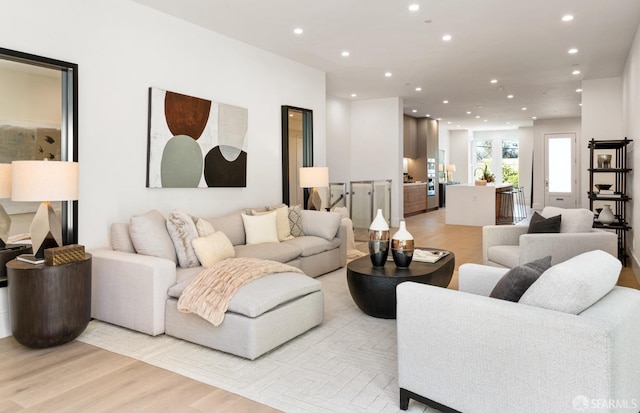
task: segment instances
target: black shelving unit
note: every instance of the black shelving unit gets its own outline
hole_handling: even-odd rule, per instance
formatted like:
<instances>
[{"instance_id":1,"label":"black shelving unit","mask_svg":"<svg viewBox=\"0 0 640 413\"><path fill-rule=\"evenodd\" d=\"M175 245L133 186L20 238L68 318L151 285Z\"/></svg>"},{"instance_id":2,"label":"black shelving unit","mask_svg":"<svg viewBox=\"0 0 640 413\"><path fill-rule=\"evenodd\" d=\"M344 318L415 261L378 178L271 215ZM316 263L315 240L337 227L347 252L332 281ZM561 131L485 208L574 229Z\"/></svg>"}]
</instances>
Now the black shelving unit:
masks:
<instances>
[{"instance_id":1,"label":"black shelving unit","mask_svg":"<svg viewBox=\"0 0 640 413\"><path fill-rule=\"evenodd\" d=\"M618 237L618 257L624 266L626 263L627 256L626 241L626 233L631 228L626 219L627 204L631 199L627 191L627 175L633 170L628 167L628 145L633 141L626 138L619 140L590 140L588 146L590 150L589 181L589 188L588 195L590 202L590 208L593 212L598 207L596 203L611 204L616 220L607 226L594 219L594 228L600 228L615 231ZM594 177L601 174L611 178L606 181L612 185L614 194L604 195L596 191ZM605 168L597 164L597 155L602 154L611 154L613 150L612 163Z\"/></svg>"}]
</instances>

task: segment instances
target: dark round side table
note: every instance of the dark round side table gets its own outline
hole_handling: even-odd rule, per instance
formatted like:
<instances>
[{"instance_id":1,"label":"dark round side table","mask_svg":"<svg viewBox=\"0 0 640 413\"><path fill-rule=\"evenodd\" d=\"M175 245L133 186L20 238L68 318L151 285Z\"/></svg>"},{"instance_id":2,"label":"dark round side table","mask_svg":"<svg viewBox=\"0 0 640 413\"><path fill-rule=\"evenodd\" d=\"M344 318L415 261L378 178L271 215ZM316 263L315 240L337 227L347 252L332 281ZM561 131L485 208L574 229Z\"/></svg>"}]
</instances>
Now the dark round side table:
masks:
<instances>
[{"instance_id":1,"label":"dark round side table","mask_svg":"<svg viewBox=\"0 0 640 413\"><path fill-rule=\"evenodd\" d=\"M28 347L35 348L51 347L69 342L82 333L90 321L91 311L91 254L85 254L84 260L61 265L49 266L42 264L35 265L17 260L13 260L6 264L7 269L12 333L16 341Z\"/></svg>"},{"instance_id":2,"label":"dark round side table","mask_svg":"<svg viewBox=\"0 0 640 413\"><path fill-rule=\"evenodd\" d=\"M347 266L347 279L350 292L355 304L365 313L374 317L390 319L396 319L396 286L403 282L409 281L438 286L446 288L451 280L455 265L455 257L453 251L435 263L428 263L412 261L408 268L397 268L393 261L387 261L384 267L374 267L369 256L365 256L350 262ZM438 250L433 248L429 250Z\"/></svg>"}]
</instances>

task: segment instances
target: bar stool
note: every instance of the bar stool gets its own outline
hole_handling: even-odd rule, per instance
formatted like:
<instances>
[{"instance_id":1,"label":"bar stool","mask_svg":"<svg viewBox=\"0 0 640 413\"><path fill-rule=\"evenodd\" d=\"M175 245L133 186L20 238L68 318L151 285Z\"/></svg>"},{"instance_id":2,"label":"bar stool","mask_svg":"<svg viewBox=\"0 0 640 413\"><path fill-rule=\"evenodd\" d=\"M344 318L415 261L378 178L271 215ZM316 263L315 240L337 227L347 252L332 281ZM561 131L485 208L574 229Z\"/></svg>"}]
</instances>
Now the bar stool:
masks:
<instances>
[{"instance_id":1,"label":"bar stool","mask_svg":"<svg viewBox=\"0 0 640 413\"><path fill-rule=\"evenodd\" d=\"M513 224L514 216L514 190L509 190L507 191L503 191L498 193L500 206L498 216L496 222L497 225Z\"/></svg>"}]
</instances>

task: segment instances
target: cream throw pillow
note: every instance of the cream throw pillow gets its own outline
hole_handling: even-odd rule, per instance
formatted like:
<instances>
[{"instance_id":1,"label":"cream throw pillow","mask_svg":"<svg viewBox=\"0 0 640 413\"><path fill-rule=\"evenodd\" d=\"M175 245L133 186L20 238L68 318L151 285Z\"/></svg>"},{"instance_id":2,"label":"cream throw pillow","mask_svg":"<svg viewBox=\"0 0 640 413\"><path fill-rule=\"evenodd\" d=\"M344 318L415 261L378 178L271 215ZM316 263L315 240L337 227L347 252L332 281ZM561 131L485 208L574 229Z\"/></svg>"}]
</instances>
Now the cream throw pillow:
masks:
<instances>
[{"instance_id":1,"label":"cream throw pillow","mask_svg":"<svg viewBox=\"0 0 640 413\"><path fill-rule=\"evenodd\" d=\"M199 218L196 223L196 227L199 237L205 237L215 232L215 230L211 223L205 219Z\"/></svg>"},{"instance_id":2,"label":"cream throw pillow","mask_svg":"<svg viewBox=\"0 0 640 413\"><path fill-rule=\"evenodd\" d=\"M282 205L268 207L268 211L261 211L253 209L251 211L251 215L263 215L268 213L272 211L276 211L276 228L277 234L279 241L283 241L295 238L291 235L291 231L289 221L289 210L287 205L281 204Z\"/></svg>"},{"instance_id":3,"label":"cream throw pillow","mask_svg":"<svg viewBox=\"0 0 640 413\"><path fill-rule=\"evenodd\" d=\"M274 211L265 214L257 215L250 215L242 214L242 218L244 225L247 245L274 242L279 242L276 226L276 212Z\"/></svg>"},{"instance_id":4,"label":"cream throw pillow","mask_svg":"<svg viewBox=\"0 0 640 413\"><path fill-rule=\"evenodd\" d=\"M231 242L223 232L217 231L206 236L197 238L192 240L192 244L199 261L203 267L208 268L212 266L216 263L225 259L235 257L235 251Z\"/></svg>"}]
</instances>

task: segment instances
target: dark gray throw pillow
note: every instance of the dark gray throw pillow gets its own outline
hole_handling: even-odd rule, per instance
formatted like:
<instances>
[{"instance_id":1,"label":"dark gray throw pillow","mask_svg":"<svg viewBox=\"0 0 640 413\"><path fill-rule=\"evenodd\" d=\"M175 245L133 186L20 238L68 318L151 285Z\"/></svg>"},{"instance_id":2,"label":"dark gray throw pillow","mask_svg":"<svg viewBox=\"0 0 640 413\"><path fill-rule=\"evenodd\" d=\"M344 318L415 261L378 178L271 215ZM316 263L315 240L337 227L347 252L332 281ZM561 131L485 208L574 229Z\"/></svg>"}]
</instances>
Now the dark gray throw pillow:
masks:
<instances>
[{"instance_id":1,"label":"dark gray throw pillow","mask_svg":"<svg viewBox=\"0 0 640 413\"><path fill-rule=\"evenodd\" d=\"M503 276L498 282L489 296L491 297L516 302L518 302L527 289L539 278L542 273L551 267L551 255L543 258L536 260L514 268L507 272Z\"/></svg>"},{"instance_id":2,"label":"dark gray throw pillow","mask_svg":"<svg viewBox=\"0 0 640 413\"><path fill-rule=\"evenodd\" d=\"M555 217L545 218L536 211L531 218L529 226L528 233L559 233L561 225L561 215L553 216Z\"/></svg>"}]
</instances>

